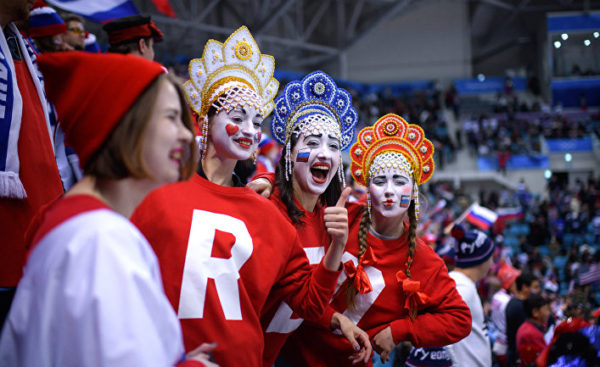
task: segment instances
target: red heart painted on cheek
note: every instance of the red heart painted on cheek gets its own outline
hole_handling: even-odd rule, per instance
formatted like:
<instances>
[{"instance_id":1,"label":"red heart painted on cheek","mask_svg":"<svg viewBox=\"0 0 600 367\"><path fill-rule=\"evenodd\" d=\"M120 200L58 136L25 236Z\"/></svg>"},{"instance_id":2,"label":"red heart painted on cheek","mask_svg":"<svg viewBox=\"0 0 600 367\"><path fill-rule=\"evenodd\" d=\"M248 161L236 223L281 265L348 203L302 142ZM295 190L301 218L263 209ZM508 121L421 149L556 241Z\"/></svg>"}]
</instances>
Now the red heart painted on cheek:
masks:
<instances>
[{"instance_id":1,"label":"red heart painted on cheek","mask_svg":"<svg viewBox=\"0 0 600 367\"><path fill-rule=\"evenodd\" d=\"M226 133L227 131L228 136L232 136L236 134L240 129L238 126L231 124L227 124L225 128L226 128Z\"/></svg>"}]
</instances>

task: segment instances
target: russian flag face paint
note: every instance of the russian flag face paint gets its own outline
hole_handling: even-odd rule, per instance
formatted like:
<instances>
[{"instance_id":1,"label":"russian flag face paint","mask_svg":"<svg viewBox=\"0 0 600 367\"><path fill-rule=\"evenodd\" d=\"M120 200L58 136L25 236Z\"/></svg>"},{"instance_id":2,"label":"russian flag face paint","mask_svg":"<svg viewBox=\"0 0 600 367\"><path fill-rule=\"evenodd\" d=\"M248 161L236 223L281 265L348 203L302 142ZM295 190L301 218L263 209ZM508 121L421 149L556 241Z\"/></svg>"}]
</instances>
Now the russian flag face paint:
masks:
<instances>
[{"instance_id":1,"label":"russian flag face paint","mask_svg":"<svg viewBox=\"0 0 600 367\"><path fill-rule=\"evenodd\" d=\"M310 151L306 151L304 152L298 152L296 156L296 162L308 162L310 155Z\"/></svg>"},{"instance_id":2,"label":"russian flag face paint","mask_svg":"<svg viewBox=\"0 0 600 367\"><path fill-rule=\"evenodd\" d=\"M341 158L339 149L340 145L339 139L330 135L319 132L306 136L301 132L292 151L292 156L295 160L293 168L293 177L303 192L320 195L326 190L337 171L340 164Z\"/></svg>"},{"instance_id":3,"label":"russian flag face paint","mask_svg":"<svg viewBox=\"0 0 600 367\"><path fill-rule=\"evenodd\" d=\"M410 204L414 182L412 176L402 169L394 168L384 168L377 171L376 175L370 179L370 182L368 187L371 199L373 213L382 217L391 218L399 217L405 215Z\"/></svg>"}]
</instances>

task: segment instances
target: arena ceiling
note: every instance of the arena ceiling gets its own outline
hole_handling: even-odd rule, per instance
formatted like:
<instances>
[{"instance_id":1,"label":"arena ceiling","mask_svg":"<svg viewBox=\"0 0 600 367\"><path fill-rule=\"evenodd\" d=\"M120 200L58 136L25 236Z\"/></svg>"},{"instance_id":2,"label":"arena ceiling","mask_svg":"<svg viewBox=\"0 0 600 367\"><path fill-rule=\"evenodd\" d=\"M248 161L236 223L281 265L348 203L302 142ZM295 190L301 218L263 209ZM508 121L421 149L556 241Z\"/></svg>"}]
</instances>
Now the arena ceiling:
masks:
<instances>
[{"instance_id":1,"label":"arena ceiling","mask_svg":"<svg viewBox=\"0 0 600 367\"><path fill-rule=\"evenodd\" d=\"M177 17L172 18L159 13L150 0L132 0L142 13L151 14L153 19L165 33L165 42L157 45L157 52L166 62L176 56L199 57L206 40L210 38L222 40L241 24L247 25L259 43L262 52L275 56L279 68L300 71L313 70L335 60L358 41L381 25L399 15L407 15L419 7L442 1L467 2L471 26L472 55L474 63L480 62L509 47L530 43L546 12L565 11L585 11L600 9L600 0L373 0L170 0ZM105 36L98 25L89 24L89 28L102 40Z\"/></svg>"}]
</instances>

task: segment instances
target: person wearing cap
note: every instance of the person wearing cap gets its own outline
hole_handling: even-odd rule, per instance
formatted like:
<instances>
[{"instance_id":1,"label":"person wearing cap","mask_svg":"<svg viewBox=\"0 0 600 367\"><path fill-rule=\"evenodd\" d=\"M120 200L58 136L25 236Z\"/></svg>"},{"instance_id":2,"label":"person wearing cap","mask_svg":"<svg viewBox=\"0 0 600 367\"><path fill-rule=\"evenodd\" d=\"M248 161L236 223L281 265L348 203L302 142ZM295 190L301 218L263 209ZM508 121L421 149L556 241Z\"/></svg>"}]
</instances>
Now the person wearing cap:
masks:
<instances>
[{"instance_id":1,"label":"person wearing cap","mask_svg":"<svg viewBox=\"0 0 600 367\"><path fill-rule=\"evenodd\" d=\"M186 178L193 172L196 162L192 123L181 87L171 76L164 74L161 65L135 57L119 55L97 55L79 52L41 54L38 63L45 80L48 97L56 106L68 141L79 156L85 176L62 197L46 206L37 216L28 235L29 255L13 304L0 337L0 366L167 366L177 364L185 355L179 323L163 291L157 259L147 241L127 219L147 193L159 186ZM204 344L185 364L191 366L209 365L207 352L212 348Z\"/></svg>"},{"instance_id":2,"label":"person wearing cap","mask_svg":"<svg viewBox=\"0 0 600 367\"><path fill-rule=\"evenodd\" d=\"M0 242L0 327L3 322L15 292L15 288L21 276L26 254L24 235L29 224L39 208L60 196L64 191L55 156L50 112L44 91L44 83L36 64L36 54L17 29L15 22L28 20L32 1L24 0L0 1L0 89L2 97L0 109L0 159L0 231L2 238Z\"/></svg>"},{"instance_id":3,"label":"person wearing cap","mask_svg":"<svg viewBox=\"0 0 600 367\"><path fill-rule=\"evenodd\" d=\"M388 114L378 119L373 126L366 127L359 132L356 143L350 147L351 164L350 169L355 180L368 188L367 205L347 203L350 230L344 260L344 272L338 280L339 288L331 302L332 309L346 316L369 335L370 340L382 363L394 358L393 351L398 344L407 341L418 347L435 347L455 342L467 336L470 330L471 320L467 306L458 293L440 257L417 236L419 205L419 185L428 181L434 171L433 146L419 126L410 124L398 115ZM327 324L306 320L290 337L282 352L291 366L352 366L353 362L349 357L346 340L338 335L331 333ZM312 82L317 92L330 90ZM326 312L323 320L330 320ZM373 365L371 359L366 365Z\"/></svg>"},{"instance_id":4,"label":"person wearing cap","mask_svg":"<svg viewBox=\"0 0 600 367\"><path fill-rule=\"evenodd\" d=\"M527 315L527 319L518 329L516 337L516 344L520 362L519 366L527 366L534 365L537 358L547 345L544 336L548 320L551 314L550 306L549 305L550 301L539 294L532 294L524 300L524 305L525 311Z\"/></svg>"},{"instance_id":5,"label":"person wearing cap","mask_svg":"<svg viewBox=\"0 0 600 367\"><path fill-rule=\"evenodd\" d=\"M451 234L456 239L455 252L455 269L449 274L456 283L456 288L471 311L472 325L470 334L460 341L446 347L453 361L453 366L464 366L473 367L477 366L492 367L492 352L481 300L477 291L476 283L485 277L488 273L493 261L494 244L485 233L477 230L466 230L458 224L452 228Z\"/></svg>"},{"instance_id":6,"label":"person wearing cap","mask_svg":"<svg viewBox=\"0 0 600 367\"><path fill-rule=\"evenodd\" d=\"M34 42L38 53L55 52L74 50L74 49L63 40L66 30L66 25L58 15L55 10L48 6L41 0L36 0L30 13L28 33ZM82 173L79 167L79 159L72 149L73 148L64 145L64 134L60 126L57 121L56 111L53 105L50 103L48 107L54 140L55 155L64 190L68 190L75 182L81 178Z\"/></svg>"},{"instance_id":7,"label":"person wearing cap","mask_svg":"<svg viewBox=\"0 0 600 367\"><path fill-rule=\"evenodd\" d=\"M66 24L54 9L46 5L45 1L37 0L34 4L30 14L29 21L28 34L34 41L36 48L40 53L73 50L71 46L64 41L64 35L67 30Z\"/></svg>"},{"instance_id":8,"label":"person wearing cap","mask_svg":"<svg viewBox=\"0 0 600 367\"><path fill-rule=\"evenodd\" d=\"M275 62L271 56L262 54L247 27L241 26L223 43L213 40L207 42L201 59L191 59L189 66L190 79L184 85L190 105L198 117L202 136L199 143L202 158L196 175L186 182L167 186L152 192L136 210L132 219L152 245L159 259L166 292L182 323L185 345L190 348L199 343L213 341L219 343L213 354L217 362L226 366L241 365L255 367L263 365L264 336L260 318L272 290L283 293L285 302L301 317L308 319L320 319L334 291L341 268L341 259L347 236L342 220L334 218L330 222L342 223L332 235L332 243L326 255L313 271L295 229L272 203L245 186L233 172L236 162L250 158L256 150L261 137L261 122L274 108L273 100L280 85L273 77Z\"/></svg>"},{"instance_id":9,"label":"person wearing cap","mask_svg":"<svg viewBox=\"0 0 600 367\"><path fill-rule=\"evenodd\" d=\"M527 272L523 272L516 278L515 283L516 291L506 306L506 335L508 348L506 353L507 367L513 367L517 365L518 353L516 346L516 336L518 329L527 317L524 307L524 301L531 293L540 293L540 287L539 280L531 273Z\"/></svg>"},{"instance_id":10,"label":"person wearing cap","mask_svg":"<svg viewBox=\"0 0 600 367\"><path fill-rule=\"evenodd\" d=\"M84 41L85 43L85 23L83 18L78 15L69 13L66 13L61 16L65 23L67 28L67 32L63 35L64 42L75 50L83 51L85 46Z\"/></svg>"},{"instance_id":11,"label":"person wearing cap","mask_svg":"<svg viewBox=\"0 0 600 367\"><path fill-rule=\"evenodd\" d=\"M502 367L506 367L506 352L508 346L506 336L506 307L511 298L516 293L516 286L515 281L521 272L506 263L502 263L497 273L497 276L500 282L501 288L493 295L491 305L491 314L490 319L496 328L497 332L493 347L493 352L497 362Z\"/></svg>"},{"instance_id":12,"label":"person wearing cap","mask_svg":"<svg viewBox=\"0 0 600 367\"><path fill-rule=\"evenodd\" d=\"M150 60L154 60L154 43L162 41L164 35L151 19L151 16L137 15L133 15L110 21L103 26L103 30L107 33L110 46L108 52L137 55Z\"/></svg>"},{"instance_id":13,"label":"person wearing cap","mask_svg":"<svg viewBox=\"0 0 600 367\"><path fill-rule=\"evenodd\" d=\"M280 150L274 140L265 135L263 135L259 143L258 148L258 154L256 162L255 175L266 173L275 173L275 167L274 165L279 155Z\"/></svg>"}]
</instances>

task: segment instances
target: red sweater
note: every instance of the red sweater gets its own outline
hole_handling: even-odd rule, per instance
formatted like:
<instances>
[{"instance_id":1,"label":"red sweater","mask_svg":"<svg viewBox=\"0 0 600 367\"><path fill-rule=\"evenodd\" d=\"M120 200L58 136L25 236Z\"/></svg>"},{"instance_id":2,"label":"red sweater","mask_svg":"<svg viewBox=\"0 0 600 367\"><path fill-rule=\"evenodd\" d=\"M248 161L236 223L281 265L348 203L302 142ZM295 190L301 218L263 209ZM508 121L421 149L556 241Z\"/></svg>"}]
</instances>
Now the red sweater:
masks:
<instances>
[{"instance_id":1,"label":"red sweater","mask_svg":"<svg viewBox=\"0 0 600 367\"><path fill-rule=\"evenodd\" d=\"M265 341L265 348L263 356L263 366L268 367L272 366L289 335L298 327L303 320L290 309L288 304L284 302L285 294L278 289L274 289L269 296L261 322L263 326ZM296 205L305 213L302 219L303 223L295 226L301 243L313 268L316 269L331 241L330 237L326 230L323 217L325 208L318 203L313 213L303 209L297 201ZM280 191L276 188L270 198L289 222L292 223L287 214L287 209L280 198Z\"/></svg>"},{"instance_id":2,"label":"red sweater","mask_svg":"<svg viewBox=\"0 0 600 367\"><path fill-rule=\"evenodd\" d=\"M195 175L190 181L165 186L151 193L136 210L132 218L154 248L159 259L165 291L182 324L185 346L188 351L204 342L218 342L214 355L219 366L233 366L242 363L246 366L261 366L264 343L260 317L270 291L275 288L285 295L284 300L302 317L316 319L321 316L334 290L339 272L330 271L319 265L313 273L294 229L271 203L246 187L223 187Z\"/></svg>"},{"instance_id":3,"label":"red sweater","mask_svg":"<svg viewBox=\"0 0 600 367\"><path fill-rule=\"evenodd\" d=\"M517 349L521 362L520 366L526 366L535 362L539 354L543 351L546 346L546 344L543 331L535 324L529 320L526 320L518 329L516 337L516 343Z\"/></svg>"},{"instance_id":4,"label":"red sweater","mask_svg":"<svg viewBox=\"0 0 600 367\"><path fill-rule=\"evenodd\" d=\"M456 290L455 283L449 276L442 260L426 245L419 239L411 269L412 280L420 282L420 291L428 296L428 300L418 307L418 317L412 322L404 306L406 297L401 285L397 280L396 275L399 270L404 270L408 252L408 231L406 227L403 236L399 239L387 241L379 239L370 234L367 240L377 260L375 266L364 266L373 290L362 295L358 294L356 300L356 308L353 312L346 310L344 286L337 292L331 304L337 311L342 312L368 333L371 338L384 328L391 326L394 342L409 341L416 347L427 347L442 346L459 341L470 333L471 325L470 311ZM333 366L352 365L348 358L353 352L346 339L333 333L326 327L306 321L287 341L283 353L288 362L295 366ZM360 218L358 205L349 205L350 234L343 261L355 258L358 253L358 233ZM343 273L337 282L341 284L347 278Z\"/></svg>"}]
</instances>

